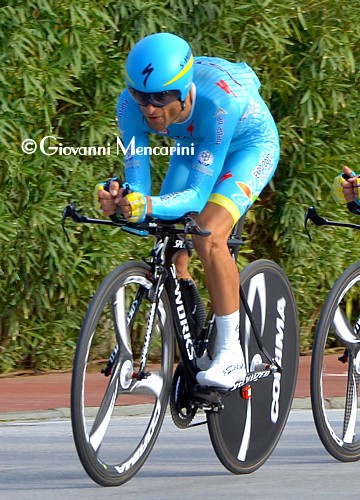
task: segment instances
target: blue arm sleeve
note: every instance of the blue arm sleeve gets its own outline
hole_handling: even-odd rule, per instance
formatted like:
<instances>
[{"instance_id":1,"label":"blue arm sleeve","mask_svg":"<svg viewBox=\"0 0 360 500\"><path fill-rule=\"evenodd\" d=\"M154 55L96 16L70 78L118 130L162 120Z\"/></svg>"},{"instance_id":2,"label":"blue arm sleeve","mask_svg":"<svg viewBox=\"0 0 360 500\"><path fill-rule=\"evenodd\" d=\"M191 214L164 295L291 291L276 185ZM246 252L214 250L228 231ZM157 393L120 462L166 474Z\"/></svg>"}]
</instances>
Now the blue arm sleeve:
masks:
<instances>
[{"instance_id":1,"label":"blue arm sleeve","mask_svg":"<svg viewBox=\"0 0 360 500\"><path fill-rule=\"evenodd\" d=\"M126 89L121 95L119 99L116 112L118 123L122 136L123 147L126 151L124 160L125 166L125 179L130 185L133 191L138 191L145 195L151 195L151 178L149 157L146 155L140 155L136 153L136 148L144 148L149 147L148 132L143 125L143 117L138 105L134 103L129 95Z\"/></svg>"}]
</instances>

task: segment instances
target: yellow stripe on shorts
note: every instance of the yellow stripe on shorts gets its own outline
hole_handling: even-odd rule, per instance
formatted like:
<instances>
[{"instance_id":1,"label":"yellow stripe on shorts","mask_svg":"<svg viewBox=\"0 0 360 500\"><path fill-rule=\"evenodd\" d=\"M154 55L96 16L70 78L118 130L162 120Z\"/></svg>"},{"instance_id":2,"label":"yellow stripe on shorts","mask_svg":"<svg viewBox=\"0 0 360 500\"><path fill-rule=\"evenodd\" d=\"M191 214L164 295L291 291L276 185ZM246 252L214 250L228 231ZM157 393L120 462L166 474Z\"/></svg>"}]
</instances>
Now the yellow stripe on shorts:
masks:
<instances>
[{"instance_id":1,"label":"yellow stripe on shorts","mask_svg":"<svg viewBox=\"0 0 360 500\"><path fill-rule=\"evenodd\" d=\"M231 215L233 217L234 223L234 224L239 220L240 216L240 211L237 205L232 201L228 198L220 194L214 193L212 193L209 198L209 202L210 201L221 206L227 210Z\"/></svg>"}]
</instances>

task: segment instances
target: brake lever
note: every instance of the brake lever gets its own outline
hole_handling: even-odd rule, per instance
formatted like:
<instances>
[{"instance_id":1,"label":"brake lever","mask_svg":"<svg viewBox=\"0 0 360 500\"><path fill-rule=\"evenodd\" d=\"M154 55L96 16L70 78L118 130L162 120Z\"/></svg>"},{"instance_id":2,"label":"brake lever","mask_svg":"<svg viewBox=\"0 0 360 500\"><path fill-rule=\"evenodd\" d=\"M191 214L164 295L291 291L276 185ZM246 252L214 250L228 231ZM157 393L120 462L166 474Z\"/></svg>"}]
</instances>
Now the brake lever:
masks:
<instances>
[{"instance_id":1,"label":"brake lever","mask_svg":"<svg viewBox=\"0 0 360 500\"><path fill-rule=\"evenodd\" d=\"M189 217L184 227L184 233L185 235L189 234L193 234L197 236L207 237L207 236L211 235L211 231L206 229L202 229L193 218Z\"/></svg>"},{"instance_id":2,"label":"brake lever","mask_svg":"<svg viewBox=\"0 0 360 500\"><path fill-rule=\"evenodd\" d=\"M307 221L310 219L315 225L320 226L326 225L327 226L331 226L348 228L360 230L360 225L349 223L340 222L334 221L329 220L324 217L318 215L314 207L310 207L306 212L305 216L304 225L305 230L308 236L310 241L312 241L309 230L307 228ZM360 209L358 213L360 215ZM355 203L354 201L350 203Z\"/></svg>"},{"instance_id":3,"label":"brake lever","mask_svg":"<svg viewBox=\"0 0 360 500\"><path fill-rule=\"evenodd\" d=\"M312 239L309 231L307 227L307 221L310 219L315 225L320 226L330 226L347 227L351 227L351 225L339 222L333 221L331 221L326 218L319 215L316 211L315 207L309 207L306 212L305 214L304 227L310 241L312 241Z\"/></svg>"},{"instance_id":4,"label":"brake lever","mask_svg":"<svg viewBox=\"0 0 360 500\"><path fill-rule=\"evenodd\" d=\"M317 213L315 209L315 207L309 207L306 212L305 214L304 221L304 228L307 235L309 239L309 241L313 241L312 240L309 229L308 228L308 224L307 224L309 219L317 225L323 225L322 222L321 218Z\"/></svg>"},{"instance_id":5,"label":"brake lever","mask_svg":"<svg viewBox=\"0 0 360 500\"><path fill-rule=\"evenodd\" d=\"M65 227L65 221L69 216L74 222L79 223L90 223L106 225L112 225L121 226L122 221L114 216L116 220L111 220L92 219L84 215L81 215L74 204L71 204L66 206L62 213L62 228L65 235L68 241L70 241L68 234Z\"/></svg>"},{"instance_id":6,"label":"brake lever","mask_svg":"<svg viewBox=\"0 0 360 500\"><path fill-rule=\"evenodd\" d=\"M189 217L186 218L186 222L184 226L184 243L189 257L191 257L192 249L191 239L190 241L187 236L190 234L207 237L211 234L211 231L204 229L201 228L193 218L189 216Z\"/></svg>"},{"instance_id":7,"label":"brake lever","mask_svg":"<svg viewBox=\"0 0 360 500\"><path fill-rule=\"evenodd\" d=\"M66 223L66 220L69 216L73 221L78 222L83 222L86 217L82 216L78 213L75 205L73 204L68 204L64 209L62 213L62 228L65 235L69 243L70 239L67 232L65 227Z\"/></svg>"}]
</instances>

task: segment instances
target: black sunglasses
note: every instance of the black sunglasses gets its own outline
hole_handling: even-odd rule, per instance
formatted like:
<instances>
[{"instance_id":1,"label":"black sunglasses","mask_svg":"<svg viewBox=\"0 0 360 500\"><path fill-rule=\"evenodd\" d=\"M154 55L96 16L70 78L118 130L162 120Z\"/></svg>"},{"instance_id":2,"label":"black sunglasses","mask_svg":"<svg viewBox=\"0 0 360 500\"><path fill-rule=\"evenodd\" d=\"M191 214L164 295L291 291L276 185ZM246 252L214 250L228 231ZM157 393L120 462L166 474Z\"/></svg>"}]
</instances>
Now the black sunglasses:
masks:
<instances>
[{"instance_id":1,"label":"black sunglasses","mask_svg":"<svg viewBox=\"0 0 360 500\"><path fill-rule=\"evenodd\" d=\"M128 86L128 90L132 98L141 106L146 106L150 104L156 107L162 107L168 104L170 104L178 100L180 101L180 92L177 90L161 91L163 92L146 93L138 91Z\"/></svg>"}]
</instances>

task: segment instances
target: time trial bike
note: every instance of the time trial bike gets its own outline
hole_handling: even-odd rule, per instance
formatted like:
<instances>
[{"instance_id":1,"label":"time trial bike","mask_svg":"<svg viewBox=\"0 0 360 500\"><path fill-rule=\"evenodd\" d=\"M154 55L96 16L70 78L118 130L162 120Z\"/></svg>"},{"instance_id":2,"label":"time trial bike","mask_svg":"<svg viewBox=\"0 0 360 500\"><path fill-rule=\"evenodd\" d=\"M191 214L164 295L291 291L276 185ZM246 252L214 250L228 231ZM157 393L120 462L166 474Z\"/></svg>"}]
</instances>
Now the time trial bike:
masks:
<instances>
[{"instance_id":1,"label":"time trial bike","mask_svg":"<svg viewBox=\"0 0 360 500\"><path fill-rule=\"evenodd\" d=\"M359 406L360 356L360 260L346 268L334 283L321 310L319 320L316 327L312 352L310 376L310 389L313 417L319 437L325 448L334 458L342 462L356 461L360 459L360 410ZM333 226L350 228L360 230L360 225L337 221L331 221L317 214L315 207L310 207L305 214L305 229L309 220L319 226ZM352 203L347 206L354 213L360 214L359 207Z\"/></svg>"},{"instance_id":2,"label":"time trial bike","mask_svg":"<svg viewBox=\"0 0 360 500\"><path fill-rule=\"evenodd\" d=\"M249 473L259 468L272 453L282 433L291 407L297 375L299 331L296 305L289 281L280 267L270 260L258 260L248 265L241 273L240 301L240 340L245 356L248 373L244 382L236 384L229 390L198 386L195 375L212 357L216 335L216 327L213 313L209 311L206 320L197 318L193 306L189 307L189 292L176 277L174 258L179 251L186 249L191 253L191 235L206 237L210 232L199 228L191 214L175 221L148 220L134 225L119 218L111 220L92 219L78 213L71 204L64 211L63 220L70 216L76 223L107 224L119 227L122 231L142 237L154 236L154 245L150 255L142 260L131 260L114 269L103 281L91 301L81 328L73 364L71 391L71 417L74 441L81 463L90 477L101 486L118 486L131 479L144 464L157 439L169 402L171 416L178 427L184 429L206 422L214 450L221 463L231 472L237 474ZM228 241L229 250L236 260L241 244L241 224L238 223ZM193 420L198 411L203 422ZM174 366L174 353L179 355Z\"/></svg>"}]
</instances>

